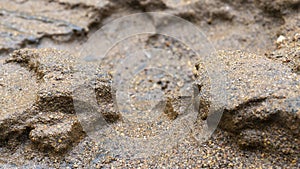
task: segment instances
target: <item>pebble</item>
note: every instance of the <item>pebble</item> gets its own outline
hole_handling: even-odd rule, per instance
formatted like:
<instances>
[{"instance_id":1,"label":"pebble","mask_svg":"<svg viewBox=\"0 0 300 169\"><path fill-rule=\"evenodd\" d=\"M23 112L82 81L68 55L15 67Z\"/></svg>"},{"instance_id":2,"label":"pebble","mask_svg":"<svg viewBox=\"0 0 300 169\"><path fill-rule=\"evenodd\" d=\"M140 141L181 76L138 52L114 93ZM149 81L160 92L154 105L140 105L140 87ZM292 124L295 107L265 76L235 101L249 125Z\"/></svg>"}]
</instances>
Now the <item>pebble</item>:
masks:
<instances>
[{"instance_id":1,"label":"pebble","mask_svg":"<svg viewBox=\"0 0 300 169\"><path fill-rule=\"evenodd\" d=\"M279 45L285 42L287 39L285 36L281 35L277 38L276 43L278 45Z\"/></svg>"}]
</instances>

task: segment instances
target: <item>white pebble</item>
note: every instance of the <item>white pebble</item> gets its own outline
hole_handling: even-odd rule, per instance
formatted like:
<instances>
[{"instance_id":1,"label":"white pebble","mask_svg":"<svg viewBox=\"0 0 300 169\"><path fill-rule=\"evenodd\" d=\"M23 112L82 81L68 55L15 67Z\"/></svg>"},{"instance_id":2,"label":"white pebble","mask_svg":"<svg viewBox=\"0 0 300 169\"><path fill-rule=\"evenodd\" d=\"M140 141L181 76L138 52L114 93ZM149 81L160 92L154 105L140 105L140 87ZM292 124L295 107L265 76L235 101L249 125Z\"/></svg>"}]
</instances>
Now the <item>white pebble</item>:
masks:
<instances>
[{"instance_id":1,"label":"white pebble","mask_svg":"<svg viewBox=\"0 0 300 169\"><path fill-rule=\"evenodd\" d=\"M281 44L285 41L286 41L287 38L285 36L281 35L277 38L276 43L277 44Z\"/></svg>"}]
</instances>

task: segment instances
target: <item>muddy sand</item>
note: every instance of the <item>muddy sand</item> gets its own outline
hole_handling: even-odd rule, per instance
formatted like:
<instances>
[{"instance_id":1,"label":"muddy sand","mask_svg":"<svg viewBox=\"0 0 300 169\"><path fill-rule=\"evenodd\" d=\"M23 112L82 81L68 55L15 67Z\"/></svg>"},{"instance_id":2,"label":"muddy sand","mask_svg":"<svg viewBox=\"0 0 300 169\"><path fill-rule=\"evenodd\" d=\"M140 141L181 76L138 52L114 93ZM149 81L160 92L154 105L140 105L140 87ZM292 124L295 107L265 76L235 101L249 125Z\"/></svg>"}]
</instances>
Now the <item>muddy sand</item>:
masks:
<instances>
[{"instance_id":1,"label":"muddy sand","mask_svg":"<svg viewBox=\"0 0 300 169\"><path fill-rule=\"evenodd\" d=\"M300 0L272 0L210 0L173 1L169 0L86 0L0 0L0 148L0 168L300 168ZM96 35L99 28L120 17L143 12L162 12L180 17L199 27L210 42L216 52L213 56L222 64L222 76L215 79L224 86L216 99L223 99L222 112L217 127L209 138L203 142L199 142L199 135L203 134L203 124L216 115L209 110L215 103L210 94L214 90L212 78L209 77L208 67L189 46L171 37L157 34L145 34L128 38L110 48L105 57L96 62L93 57L80 55L82 50L97 50L97 45L103 39L99 38L93 43L87 40ZM145 63L137 51L142 49L152 49L164 51L163 53L143 53L148 57L153 59L158 69L146 69L139 72L133 79L127 67ZM145 103L140 97L148 96L149 90L158 92L158 99ZM78 61L87 61L85 67L93 69L92 76L86 78ZM128 98L117 94L119 90L126 90L131 94ZM196 114L189 115L191 99L195 105ZM129 87L120 81L131 79ZM115 99L122 100L116 108ZM164 23L164 18L160 18L156 23ZM120 30L110 30L111 36ZM160 69L166 68L173 76ZM85 111L96 112L85 115ZM141 143L137 148L134 141ZM196 92L201 97L194 97ZM127 56L133 56L131 61ZM221 97L225 92L226 98ZM151 106L155 108L148 111ZM186 87L185 91L179 90Z\"/></svg>"}]
</instances>

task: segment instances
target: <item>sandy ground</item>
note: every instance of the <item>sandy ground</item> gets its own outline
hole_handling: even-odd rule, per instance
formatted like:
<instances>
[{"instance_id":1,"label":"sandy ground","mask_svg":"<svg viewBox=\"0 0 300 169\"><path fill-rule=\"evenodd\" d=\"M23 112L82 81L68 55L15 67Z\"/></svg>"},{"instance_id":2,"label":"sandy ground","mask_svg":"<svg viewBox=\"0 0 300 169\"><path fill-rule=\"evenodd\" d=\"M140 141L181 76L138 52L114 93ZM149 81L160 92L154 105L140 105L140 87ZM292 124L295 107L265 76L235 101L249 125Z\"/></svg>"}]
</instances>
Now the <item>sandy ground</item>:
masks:
<instances>
[{"instance_id":1,"label":"sandy ground","mask_svg":"<svg viewBox=\"0 0 300 169\"><path fill-rule=\"evenodd\" d=\"M300 125L300 80L299 76L300 66L300 2L296 0L276 1L233 1L215 0L211 1L199 0L174 2L168 0L146 1L128 0L124 1L106 0L101 1L93 0L86 1L60 0L49 1L25 0L1 0L0 5L0 111L0 168L300 168L300 162ZM216 56L224 65L226 97L223 116L217 128L209 139L202 143L197 136L203 132L203 126L214 114L208 111L213 104L209 99L212 81L207 78L208 64L196 58L195 52L188 46L170 37L147 34L129 38L115 45L100 62L95 62L93 57L79 55L83 48L93 51L101 50L97 46L102 37L92 41L86 41L97 35L96 30L115 19L129 14L153 11L161 11L184 18L200 28L217 52ZM145 62L139 52L139 49L162 49L165 53L156 54L146 52L145 56L155 59L149 63L158 65L176 75L171 76L157 68L139 72L132 81L130 88L132 105L125 99L117 110L114 104L116 93L115 88L126 90L127 84L119 83L118 78L130 79L130 73L126 68L126 64L136 69ZM196 115L190 115L187 106L195 92L191 87L183 92L176 89L188 86L193 86L195 81L201 96L196 102L198 106ZM162 92L165 98L148 103L138 100L150 90ZM87 79L83 78L78 60L86 62L94 74ZM153 142L145 141L138 147L134 147L136 138L150 138L156 136ZM158 116L157 120L147 123L136 123L129 120L148 120ZM103 136L101 141L95 141L90 130ZM83 110L91 110L97 114L77 114ZM101 131L95 130L95 123L100 123ZM156 109L145 111L148 107L157 104ZM88 91L94 91L95 103ZM111 30L111 36L121 30ZM123 60L128 56L134 56L132 60ZM144 155L137 154L143 149ZM169 64L156 64L164 61ZM218 78L221 84L223 78ZM128 115L124 110L130 110ZM187 124L181 124L185 119ZM121 143L124 147L117 147ZM126 140L124 135L131 139ZM84 125L81 120L86 120Z\"/></svg>"}]
</instances>

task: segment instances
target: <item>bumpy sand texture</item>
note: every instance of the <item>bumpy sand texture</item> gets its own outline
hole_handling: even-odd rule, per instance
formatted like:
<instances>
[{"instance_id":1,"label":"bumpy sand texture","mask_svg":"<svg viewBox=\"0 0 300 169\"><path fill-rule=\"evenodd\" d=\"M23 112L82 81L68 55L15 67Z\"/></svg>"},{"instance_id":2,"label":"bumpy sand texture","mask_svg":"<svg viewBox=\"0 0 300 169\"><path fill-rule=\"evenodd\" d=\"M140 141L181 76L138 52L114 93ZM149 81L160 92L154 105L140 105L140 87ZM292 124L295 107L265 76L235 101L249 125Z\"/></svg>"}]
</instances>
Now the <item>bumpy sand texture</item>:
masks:
<instances>
[{"instance_id":1,"label":"bumpy sand texture","mask_svg":"<svg viewBox=\"0 0 300 169\"><path fill-rule=\"evenodd\" d=\"M299 96L300 82L296 74L291 73L290 69L280 64L256 55L237 51L239 52L220 52L220 56L225 64L228 77L227 89L229 102L225 109L222 119L219 125L221 128L238 135L238 142L240 146L253 148L260 147L268 149L270 151L281 151L286 154L299 152L299 111Z\"/></svg>"},{"instance_id":2,"label":"bumpy sand texture","mask_svg":"<svg viewBox=\"0 0 300 169\"><path fill-rule=\"evenodd\" d=\"M271 1L256 0L252 1L197 0L172 2L168 0L126 0L122 1L112 0L52 0L1 0L0 5L0 154L0 168L112 168L240 168L299 168L300 160L300 93L300 15L299 0ZM94 123L102 120L104 125L111 125L118 132L136 137L151 136L164 129L181 117L177 104L182 103L178 96L168 98L162 117L165 123L149 126L124 123L124 118L113 103L116 91L112 86L112 80L115 75L115 68L119 61L128 54L144 48L158 48L179 56L195 57L194 52L183 44L169 37L157 35L142 35L136 39L136 46L127 46L121 43L115 46L102 61L101 69L95 71L95 79L83 80L76 64L80 49L88 37L101 26L116 18L138 12L148 12L151 11L161 11L176 15L190 21L200 27L219 52L215 55L224 63L227 76L227 99L224 113L218 128L209 140L201 144L196 141L197 129L186 133L186 137L178 145L159 155L136 159L124 158L119 154L111 152L89 138L83 129L94 129ZM181 71L185 83L196 77L200 91L203 95L199 101L200 107L196 126L213 115L208 113L210 103L209 98L210 82L205 75L205 66L202 62L178 64L181 70L186 67L193 71ZM79 89L90 89L95 95L97 107L81 101L74 95ZM99 113L84 117L90 122L83 127L80 123L74 111L83 111L86 109ZM38 48L57 48L67 50L63 51L53 49L29 49L25 47ZM167 85L163 82L159 82L159 87ZM112 134L111 144L116 142Z\"/></svg>"}]
</instances>

